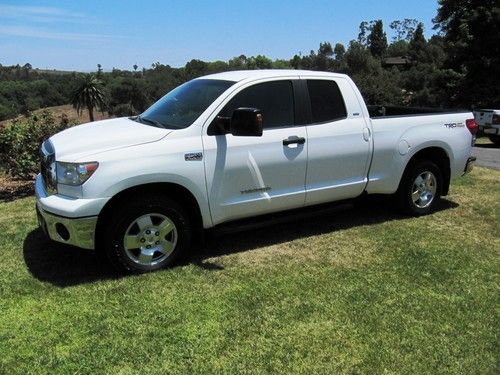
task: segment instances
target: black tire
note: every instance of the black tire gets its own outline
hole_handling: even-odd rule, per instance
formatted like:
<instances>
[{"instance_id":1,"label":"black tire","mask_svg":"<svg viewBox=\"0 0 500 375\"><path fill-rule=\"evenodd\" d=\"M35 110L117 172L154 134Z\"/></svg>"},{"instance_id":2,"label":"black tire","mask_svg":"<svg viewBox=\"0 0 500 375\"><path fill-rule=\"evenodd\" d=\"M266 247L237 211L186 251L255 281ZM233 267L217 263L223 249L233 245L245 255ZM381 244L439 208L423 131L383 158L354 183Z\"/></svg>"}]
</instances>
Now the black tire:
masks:
<instances>
[{"instance_id":1,"label":"black tire","mask_svg":"<svg viewBox=\"0 0 500 375\"><path fill-rule=\"evenodd\" d=\"M154 271L171 265L182 256L186 256L191 246L192 232L191 225L189 217L183 208L169 198L155 195L136 198L130 202L121 205L106 219L101 228L102 232L101 250L107 257L113 266L121 272L130 273L141 273ZM169 219L175 226L175 245L171 253L167 255L157 252L154 253L164 257L153 264L146 265L138 263L139 259L133 260L133 255L129 255L135 250L126 250L124 244L125 234L137 219L149 215L152 217L157 217L161 215ZM154 242L150 246L155 247ZM142 249L137 249L139 253ZM141 233L137 234L140 238Z\"/></svg>"},{"instance_id":2,"label":"black tire","mask_svg":"<svg viewBox=\"0 0 500 375\"><path fill-rule=\"evenodd\" d=\"M399 206L403 213L415 216L422 216L430 213L435 209L436 205L440 198L442 191L443 181L442 172L436 164L430 161L424 160L418 160L407 166L396 194ZM425 202L414 202L412 195L414 192L414 185L418 176L425 174L426 172L430 172L434 176L435 184L435 192L429 202L425 204Z\"/></svg>"},{"instance_id":3,"label":"black tire","mask_svg":"<svg viewBox=\"0 0 500 375\"><path fill-rule=\"evenodd\" d=\"M496 146L500 146L500 136L489 136L490 141L496 145Z\"/></svg>"}]
</instances>

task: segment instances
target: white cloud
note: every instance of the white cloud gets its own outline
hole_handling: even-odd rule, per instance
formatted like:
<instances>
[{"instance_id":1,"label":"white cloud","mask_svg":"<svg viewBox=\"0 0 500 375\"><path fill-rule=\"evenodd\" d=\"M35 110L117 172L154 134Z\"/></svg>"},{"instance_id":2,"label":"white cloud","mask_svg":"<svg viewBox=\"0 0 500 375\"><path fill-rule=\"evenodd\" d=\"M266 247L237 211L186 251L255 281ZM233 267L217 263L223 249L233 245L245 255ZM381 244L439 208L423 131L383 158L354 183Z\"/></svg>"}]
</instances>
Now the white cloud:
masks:
<instances>
[{"instance_id":1,"label":"white cloud","mask_svg":"<svg viewBox=\"0 0 500 375\"><path fill-rule=\"evenodd\" d=\"M95 21L94 17L89 17L82 13L73 12L60 8L51 7L31 6L4 5L0 4L0 18L18 21L28 21L45 23L56 22L86 22Z\"/></svg>"},{"instance_id":2,"label":"white cloud","mask_svg":"<svg viewBox=\"0 0 500 375\"><path fill-rule=\"evenodd\" d=\"M106 42L118 37L116 36L105 35L99 34L71 33L50 31L35 27L15 26L0 26L0 35L5 35L26 37L47 39L80 41L97 42Z\"/></svg>"},{"instance_id":3,"label":"white cloud","mask_svg":"<svg viewBox=\"0 0 500 375\"><path fill-rule=\"evenodd\" d=\"M0 14L5 17L41 16L55 17L59 17L61 16L71 18L83 18L85 14L70 12L61 8L47 7L26 6L6 5L0 5Z\"/></svg>"}]
</instances>

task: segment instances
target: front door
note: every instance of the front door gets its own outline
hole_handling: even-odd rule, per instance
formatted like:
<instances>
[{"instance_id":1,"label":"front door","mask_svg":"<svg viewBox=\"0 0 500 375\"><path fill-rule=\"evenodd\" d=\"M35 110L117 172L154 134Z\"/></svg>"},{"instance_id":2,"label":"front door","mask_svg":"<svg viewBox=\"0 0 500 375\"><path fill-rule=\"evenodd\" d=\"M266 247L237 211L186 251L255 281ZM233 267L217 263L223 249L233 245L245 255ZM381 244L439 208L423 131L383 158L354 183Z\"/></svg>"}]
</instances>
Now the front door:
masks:
<instances>
[{"instance_id":1,"label":"front door","mask_svg":"<svg viewBox=\"0 0 500 375\"><path fill-rule=\"evenodd\" d=\"M205 166L209 201L213 223L218 224L226 221L303 206L305 199L305 183L307 156L306 127L295 125L294 85L291 78L257 83L244 86L229 98L223 108L217 115L223 117L230 117L234 109L244 107L257 108L261 110L263 115L263 137L245 137L228 134L210 135L205 128L203 137Z\"/></svg>"}]
</instances>

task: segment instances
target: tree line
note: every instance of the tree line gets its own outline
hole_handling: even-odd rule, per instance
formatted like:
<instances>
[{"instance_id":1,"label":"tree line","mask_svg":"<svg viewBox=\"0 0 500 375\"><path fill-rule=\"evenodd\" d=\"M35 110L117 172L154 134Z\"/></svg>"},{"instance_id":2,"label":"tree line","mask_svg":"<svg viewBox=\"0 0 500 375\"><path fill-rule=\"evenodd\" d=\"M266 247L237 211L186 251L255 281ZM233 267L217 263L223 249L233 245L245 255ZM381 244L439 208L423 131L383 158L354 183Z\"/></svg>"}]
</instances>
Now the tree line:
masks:
<instances>
[{"instance_id":1,"label":"tree line","mask_svg":"<svg viewBox=\"0 0 500 375\"><path fill-rule=\"evenodd\" d=\"M135 64L132 71L115 69L110 72L104 72L100 63L95 73L87 74L73 72L65 74L32 69L30 64L11 66L0 66L0 120L6 119L44 107L72 103L80 110L90 107L108 111L110 115L123 116L142 112L157 99L176 86L186 81L203 75L231 70L250 69L305 69L338 72L349 74L359 87L366 100L369 104L451 108L500 107L500 0L440 0L434 24L437 33L427 40L424 35L424 25L414 19L395 20L389 24L393 37L389 41L382 20L365 21L360 24L358 37L345 46L341 43L322 42L317 50L312 50L307 54L297 54L289 59L271 59L262 55L248 57L243 55L224 61L208 62L196 59L189 61L184 67L176 68L157 62L141 70Z\"/></svg>"}]
</instances>

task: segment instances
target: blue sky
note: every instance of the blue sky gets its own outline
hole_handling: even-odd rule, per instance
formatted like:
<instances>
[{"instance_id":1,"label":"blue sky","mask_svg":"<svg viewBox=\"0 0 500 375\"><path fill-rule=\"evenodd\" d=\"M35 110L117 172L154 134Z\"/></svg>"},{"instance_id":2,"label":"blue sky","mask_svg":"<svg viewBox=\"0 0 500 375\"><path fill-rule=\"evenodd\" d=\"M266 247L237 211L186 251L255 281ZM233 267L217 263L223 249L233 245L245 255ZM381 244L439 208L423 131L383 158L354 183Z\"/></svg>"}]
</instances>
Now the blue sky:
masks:
<instances>
[{"instance_id":1,"label":"blue sky","mask_svg":"<svg viewBox=\"0 0 500 375\"><path fill-rule=\"evenodd\" d=\"M432 19L436 15L437 0L403 1L363 1L290 0L286 2L270 0L197 1L105 0L49 1L0 0L0 63L4 65L31 63L34 67L67 70L92 71L99 62L106 71L113 68L130 69L135 64L146 67L157 61L177 67L194 58L210 61L215 60L227 60L242 53L248 56L263 54L273 58L289 58L300 52L307 54L312 49L316 50L322 41L347 43L357 37L359 23L363 20L382 19L390 37L389 23L394 19L415 18L424 22L427 37L433 34Z\"/></svg>"}]
</instances>

